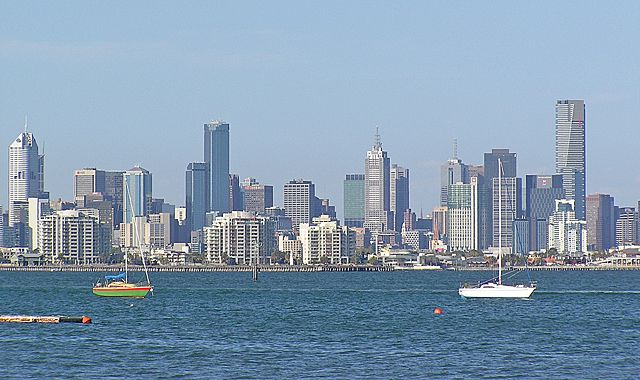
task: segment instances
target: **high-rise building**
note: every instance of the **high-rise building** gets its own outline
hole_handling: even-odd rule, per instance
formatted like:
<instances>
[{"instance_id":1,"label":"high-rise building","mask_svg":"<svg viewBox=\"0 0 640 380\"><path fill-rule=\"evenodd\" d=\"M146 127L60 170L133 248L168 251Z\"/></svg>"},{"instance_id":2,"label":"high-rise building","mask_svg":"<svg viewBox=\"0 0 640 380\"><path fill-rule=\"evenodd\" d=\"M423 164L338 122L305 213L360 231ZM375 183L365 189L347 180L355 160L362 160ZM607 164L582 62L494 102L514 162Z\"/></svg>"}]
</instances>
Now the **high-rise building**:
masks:
<instances>
[{"instance_id":1,"label":"high-rise building","mask_svg":"<svg viewBox=\"0 0 640 380\"><path fill-rule=\"evenodd\" d=\"M547 219L555 210L555 200L564 198L562 175L526 175L525 195L526 209L525 215L527 219Z\"/></svg>"},{"instance_id":2,"label":"high-rise building","mask_svg":"<svg viewBox=\"0 0 640 380\"><path fill-rule=\"evenodd\" d=\"M28 224L26 211L28 208L28 198L45 198L44 193L44 155L39 154L37 142L33 134L26 131L25 125L25 132L20 133L12 142L9 147L8 173L9 205L9 226L13 226L17 223Z\"/></svg>"},{"instance_id":3,"label":"high-rise building","mask_svg":"<svg viewBox=\"0 0 640 380\"><path fill-rule=\"evenodd\" d=\"M467 165L463 164L462 160L457 157L457 150L455 142L454 147L453 157L448 160L447 163L441 166L440 202L440 206L447 206L448 202L448 190L450 185L458 183L469 184L469 173Z\"/></svg>"},{"instance_id":4,"label":"high-rise building","mask_svg":"<svg viewBox=\"0 0 640 380\"><path fill-rule=\"evenodd\" d=\"M105 193L105 172L102 170L98 170L95 168L84 168L86 169L75 170L74 175L74 199L78 200L84 196L94 193Z\"/></svg>"},{"instance_id":5,"label":"high-rise building","mask_svg":"<svg viewBox=\"0 0 640 380\"><path fill-rule=\"evenodd\" d=\"M385 151L383 151L379 133L376 131L376 138L372 149L367 152L365 160L365 227L374 232L381 232L389 229L392 223L390 208L390 160Z\"/></svg>"},{"instance_id":6,"label":"high-rise building","mask_svg":"<svg viewBox=\"0 0 640 380\"><path fill-rule=\"evenodd\" d=\"M522 196L521 191L522 186L520 178L508 177L501 179L497 178L493 178L492 198L493 202L492 208L493 246L497 248L500 244L503 248L511 247L513 242L513 221L521 217L521 200Z\"/></svg>"},{"instance_id":7,"label":"high-rise building","mask_svg":"<svg viewBox=\"0 0 640 380\"><path fill-rule=\"evenodd\" d=\"M479 201L478 181L478 177L473 177L471 184L465 184L460 182L448 186L448 208L447 228L448 244L451 251L466 251L478 249L478 199Z\"/></svg>"},{"instance_id":8,"label":"high-rise building","mask_svg":"<svg viewBox=\"0 0 640 380\"><path fill-rule=\"evenodd\" d=\"M264 213L266 209L273 206L273 186L258 184L254 184L243 187L243 197L244 211L258 213Z\"/></svg>"},{"instance_id":9,"label":"high-rise building","mask_svg":"<svg viewBox=\"0 0 640 380\"><path fill-rule=\"evenodd\" d=\"M315 185L310 181L300 180L293 180L284 185L284 203L285 215L291 218L293 228L297 231L300 223L310 223L314 215L317 208L317 198L315 195Z\"/></svg>"},{"instance_id":10,"label":"high-rise building","mask_svg":"<svg viewBox=\"0 0 640 380\"><path fill-rule=\"evenodd\" d=\"M196 231L201 229L205 224L205 216L209 208L208 202L209 200L209 184L207 180L208 166L206 162L193 162L188 164L186 172L186 197L185 201L187 212L187 217L189 221L191 231Z\"/></svg>"},{"instance_id":11,"label":"high-rise building","mask_svg":"<svg viewBox=\"0 0 640 380\"><path fill-rule=\"evenodd\" d=\"M41 219L39 225L38 246L46 262L56 264L61 262L76 264L91 264L99 262L101 257L109 254L111 247L110 229L108 225L99 223L98 218L75 210L65 210L56 212Z\"/></svg>"},{"instance_id":12,"label":"high-rise building","mask_svg":"<svg viewBox=\"0 0 640 380\"><path fill-rule=\"evenodd\" d=\"M105 171L105 194L111 199L113 206L113 222L114 228L119 228L119 226L123 221L124 196L123 181L123 171Z\"/></svg>"},{"instance_id":13,"label":"high-rise building","mask_svg":"<svg viewBox=\"0 0 640 380\"><path fill-rule=\"evenodd\" d=\"M337 264L344 264L348 263L350 257L355 253L356 237L355 231L345 226L340 226L338 221L331 219L327 214L313 219L312 223L301 223L299 240L302 242L302 258L303 264L318 264L322 263Z\"/></svg>"},{"instance_id":14,"label":"high-rise building","mask_svg":"<svg viewBox=\"0 0 640 380\"><path fill-rule=\"evenodd\" d=\"M152 199L152 176L150 172L143 168L136 166L126 171L123 175L123 223L130 223L134 217L144 216L148 215L151 207Z\"/></svg>"},{"instance_id":15,"label":"high-rise building","mask_svg":"<svg viewBox=\"0 0 640 380\"><path fill-rule=\"evenodd\" d=\"M484 193L484 201L485 209L481 211L480 226L481 234L480 238L481 244L481 248L486 248L490 246L497 246L499 242L492 240L496 235L493 233L495 229L493 223L497 217L492 214L493 210L494 198L493 190L494 178L498 178L499 168L499 163L501 164L502 170L501 174L502 178L515 178L517 175L517 158L516 153L508 151L510 149L492 149L491 153L484 153L484 173L483 180L485 192ZM511 221L507 225L512 226ZM511 242L511 238L507 241Z\"/></svg>"},{"instance_id":16,"label":"high-rise building","mask_svg":"<svg viewBox=\"0 0 640 380\"><path fill-rule=\"evenodd\" d=\"M448 208L443 206L435 208L432 212L432 223L434 238L435 240L439 240L446 241L448 233Z\"/></svg>"},{"instance_id":17,"label":"high-rise building","mask_svg":"<svg viewBox=\"0 0 640 380\"><path fill-rule=\"evenodd\" d=\"M343 184L344 194L343 198L344 204L344 225L351 227L363 227L364 223L364 215L365 193L364 189L365 179L364 174L347 174Z\"/></svg>"},{"instance_id":18,"label":"high-rise building","mask_svg":"<svg viewBox=\"0 0 640 380\"><path fill-rule=\"evenodd\" d=\"M392 164L390 172L390 207L394 217L394 224L393 229L397 232L401 232L404 219L404 213L409 207L409 170L399 166L396 164Z\"/></svg>"},{"instance_id":19,"label":"high-rise building","mask_svg":"<svg viewBox=\"0 0 640 380\"><path fill-rule=\"evenodd\" d=\"M270 218L259 216L248 212L234 211L215 218L211 225L203 228L205 252L208 261L215 263L224 263L228 261L241 265L248 265L254 263L266 264L276 245L274 225Z\"/></svg>"},{"instance_id":20,"label":"high-rise building","mask_svg":"<svg viewBox=\"0 0 640 380\"><path fill-rule=\"evenodd\" d=\"M586 221L578 220L574 210L575 204L575 200L556 200L556 210L549 219L548 232L548 245L549 249L555 248L561 254L570 254L583 253L587 252L587 234Z\"/></svg>"},{"instance_id":21,"label":"high-rise building","mask_svg":"<svg viewBox=\"0 0 640 380\"><path fill-rule=\"evenodd\" d=\"M236 174L229 174L229 192L230 196L229 201L229 206L231 211L243 211L243 197L242 190L240 186L239 176Z\"/></svg>"},{"instance_id":22,"label":"high-rise building","mask_svg":"<svg viewBox=\"0 0 640 380\"><path fill-rule=\"evenodd\" d=\"M523 256L528 254L530 245L530 224L529 220L525 219L517 219L513 221L513 232L512 253L514 254Z\"/></svg>"},{"instance_id":23,"label":"high-rise building","mask_svg":"<svg viewBox=\"0 0 640 380\"><path fill-rule=\"evenodd\" d=\"M29 247L33 250L39 249L39 231L38 226L41 219L46 216L53 214L49 203L49 199L33 198L29 198L28 201L29 210L28 211L28 219L29 233L31 240Z\"/></svg>"},{"instance_id":24,"label":"high-rise building","mask_svg":"<svg viewBox=\"0 0 640 380\"><path fill-rule=\"evenodd\" d=\"M589 250L601 251L605 251L616 245L616 227L614 198L607 194L592 194L586 197L587 242Z\"/></svg>"},{"instance_id":25,"label":"high-rise building","mask_svg":"<svg viewBox=\"0 0 640 380\"><path fill-rule=\"evenodd\" d=\"M556 173L563 175L563 184L566 199L575 199L576 217L581 220L585 219L586 172L586 116L584 100L557 100L555 108L555 134L556 138L555 151Z\"/></svg>"},{"instance_id":26,"label":"high-rise building","mask_svg":"<svg viewBox=\"0 0 640 380\"><path fill-rule=\"evenodd\" d=\"M616 225L616 240L617 246L630 245L635 245L638 241L638 213L634 207L615 207Z\"/></svg>"},{"instance_id":27,"label":"high-rise building","mask_svg":"<svg viewBox=\"0 0 640 380\"><path fill-rule=\"evenodd\" d=\"M209 189L210 193L209 204L209 211L217 211L221 213L229 211L229 124L221 121L214 121L204 124L204 161L208 164L209 172Z\"/></svg>"}]
</instances>

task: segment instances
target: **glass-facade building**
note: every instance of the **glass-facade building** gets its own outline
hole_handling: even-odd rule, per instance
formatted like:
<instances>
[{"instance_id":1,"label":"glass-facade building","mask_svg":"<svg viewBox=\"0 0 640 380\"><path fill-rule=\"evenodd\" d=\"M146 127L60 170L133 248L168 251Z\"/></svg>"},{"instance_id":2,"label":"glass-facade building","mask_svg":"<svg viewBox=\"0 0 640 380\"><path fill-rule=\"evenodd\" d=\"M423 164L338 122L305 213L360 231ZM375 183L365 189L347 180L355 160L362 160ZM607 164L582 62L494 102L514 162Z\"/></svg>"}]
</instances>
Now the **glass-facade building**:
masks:
<instances>
[{"instance_id":1,"label":"glass-facade building","mask_svg":"<svg viewBox=\"0 0 640 380\"><path fill-rule=\"evenodd\" d=\"M187 217L191 231L197 231L201 229L205 226L206 215L208 208L208 194L209 196L207 176L208 166L206 162L193 162L188 164L186 172L186 199Z\"/></svg>"},{"instance_id":2,"label":"glass-facade building","mask_svg":"<svg viewBox=\"0 0 640 380\"><path fill-rule=\"evenodd\" d=\"M229 124L221 121L213 121L204 125L204 160L208 165L209 199L209 211L217 211L220 213L229 212L229 192Z\"/></svg>"},{"instance_id":3,"label":"glass-facade building","mask_svg":"<svg viewBox=\"0 0 640 380\"><path fill-rule=\"evenodd\" d=\"M347 174L343 183L344 223L346 226L359 228L364 226L365 184L365 178L364 174Z\"/></svg>"},{"instance_id":4,"label":"glass-facade building","mask_svg":"<svg viewBox=\"0 0 640 380\"><path fill-rule=\"evenodd\" d=\"M563 175L563 184L566 199L575 200L575 211L577 219L584 220L586 212L585 208L586 188L586 116L584 100L557 100L555 108L555 134L556 140L555 151L556 173Z\"/></svg>"},{"instance_id":5,"label":"glass-facade building","mask_svg":"<svg viewBox=\"0 0 640 380\"><path fill-rule=\"evenodd\" d=\"M123 223L132 223L133 217L144 216L148 215L150 206L152 201L152 176L150 172L140 167L135 167L126 171L123 175Z\"/></svg>"}]
</instances>

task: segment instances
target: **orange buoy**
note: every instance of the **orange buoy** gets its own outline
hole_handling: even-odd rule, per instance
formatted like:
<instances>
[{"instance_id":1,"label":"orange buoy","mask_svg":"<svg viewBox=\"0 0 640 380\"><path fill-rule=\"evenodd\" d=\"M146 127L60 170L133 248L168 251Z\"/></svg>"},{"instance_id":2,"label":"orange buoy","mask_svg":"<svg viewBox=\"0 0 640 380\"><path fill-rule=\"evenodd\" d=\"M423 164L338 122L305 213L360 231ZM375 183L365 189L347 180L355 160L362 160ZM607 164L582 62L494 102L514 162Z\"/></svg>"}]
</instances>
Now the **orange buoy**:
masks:
<instances>
[{"instance_id":1,"label":"orange buoy","mask_svg":"<svg viewBox=\"0 0 640 380\"><path fill-rule=\"evenodd\" d=\"M83 316L82 318L82 322L83 324L87 324L91 323L91 318L86 316Z\"/></svg>"},{"instance_id":2,"label":"orange buoy","mask_svg":"<svg viewBox=\"0 0 640 380\"><path fill-rule=\"evenodd\" d=\"M443 314L443 312L441 308L437 307L434 310L434 315L439 315Z\"/></svg>"}]
</instances>

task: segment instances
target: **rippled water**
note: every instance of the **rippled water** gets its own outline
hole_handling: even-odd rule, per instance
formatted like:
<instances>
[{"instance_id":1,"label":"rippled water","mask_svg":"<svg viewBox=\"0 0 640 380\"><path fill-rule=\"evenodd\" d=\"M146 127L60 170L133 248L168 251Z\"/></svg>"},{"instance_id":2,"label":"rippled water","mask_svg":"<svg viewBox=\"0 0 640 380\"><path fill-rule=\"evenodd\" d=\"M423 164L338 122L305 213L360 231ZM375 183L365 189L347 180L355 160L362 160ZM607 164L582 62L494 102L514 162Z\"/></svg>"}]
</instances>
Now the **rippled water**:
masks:
<instances>
[{"instance_id":1,"label":"rippled water","mask_svg":"<svg viewBox=\"0 0 640 380\"><path fill-rule=\"evenodd\" d=\"M90 315L94 324L0 324L1 378L319 378L640 378L640 272L565 272L533 273L540 287L531 300L464 300L457 295L458 283L487 277L487 272L426 272L376 273L261 273L258 283L251 282L251 273L151 273L157 291L151 299L109 299L92 296L90 286L97 273L26 273L0 272L0 314L59 315ZM433 316L435 306L443 308L444 316Z\"/></svg>"}]
</instances>

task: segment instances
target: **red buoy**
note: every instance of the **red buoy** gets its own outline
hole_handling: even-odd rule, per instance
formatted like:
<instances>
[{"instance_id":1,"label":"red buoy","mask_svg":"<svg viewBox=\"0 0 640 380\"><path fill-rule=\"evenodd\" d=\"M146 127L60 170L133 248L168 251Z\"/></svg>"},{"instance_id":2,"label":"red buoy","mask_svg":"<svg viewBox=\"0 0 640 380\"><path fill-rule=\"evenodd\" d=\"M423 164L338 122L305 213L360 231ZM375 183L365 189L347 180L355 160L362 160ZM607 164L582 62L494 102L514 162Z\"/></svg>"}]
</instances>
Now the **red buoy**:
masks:
<instances>
[{"instance_id":1,"label":"red buoy","mask_svg":"<svg viewBox=\"0 0 640 380\"><path fill-rule=\"evenodd\" d=\"M441 308L437 307L434 310L434 315L439 315L443 314L443 312Z\"/></svg>"},{"instance_id":2,"label":"red buoy","mask_svg":"<svg viewBox=\"0 0 640 380\"><path fill-rule=\"evenodd\" d=\"M82 322L83 324L87 324L91 323L91 318L86 316L83 316L82 318Z\"/></svg>"}]
</instances>

